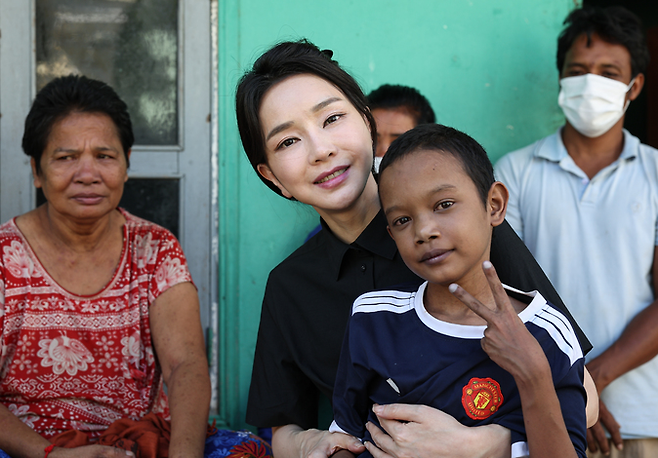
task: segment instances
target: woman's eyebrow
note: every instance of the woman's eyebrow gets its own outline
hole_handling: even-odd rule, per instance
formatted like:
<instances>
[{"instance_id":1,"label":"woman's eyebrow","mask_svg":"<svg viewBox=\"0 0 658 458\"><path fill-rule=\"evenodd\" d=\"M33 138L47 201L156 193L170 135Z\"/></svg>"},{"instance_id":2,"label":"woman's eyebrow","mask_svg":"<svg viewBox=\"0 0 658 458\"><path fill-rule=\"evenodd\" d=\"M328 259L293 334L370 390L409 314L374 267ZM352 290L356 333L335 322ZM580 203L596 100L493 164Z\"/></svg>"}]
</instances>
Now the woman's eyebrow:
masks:
<instances>
[{"instance_id":1,"label":"woman's eyebrow","mask_svg":"<svg viewBox=\"0 0 658 458\"><path fill-rule=\"evenodd\" d=\"M266 138L266 142L270 140L273 136L287 129L293 125L293 121L289 121L284 123L283 123L273 128L269 133Z\"/></svg>"},{"instance_id":2,"label":"woman's eyebrow","mask_svg":"<svg viewBox=\"0 0 658 458\"><path fill-rule=\"evenodd\" d=\"M331 104L343 100L339 97L332 97L320 102L311 108L312 112L316 113ZM285 130L293 125L293 121L289 121L279 125L275 127L270 131L266 137L266 142L270 140L273 136Z\"/></svg>"},{"instance_id":3,"label":"woman's eyebrow","mask_svg":"<svg viewBox=\"0 0 658 458\"><path fill-rule=\"evenodd\" d=\"M319 103L313 107L312 108L312 112L317 112L321 110L327 106L335 102L343 100L339 97L331 97Z\"/></svg>"}]
</instances>

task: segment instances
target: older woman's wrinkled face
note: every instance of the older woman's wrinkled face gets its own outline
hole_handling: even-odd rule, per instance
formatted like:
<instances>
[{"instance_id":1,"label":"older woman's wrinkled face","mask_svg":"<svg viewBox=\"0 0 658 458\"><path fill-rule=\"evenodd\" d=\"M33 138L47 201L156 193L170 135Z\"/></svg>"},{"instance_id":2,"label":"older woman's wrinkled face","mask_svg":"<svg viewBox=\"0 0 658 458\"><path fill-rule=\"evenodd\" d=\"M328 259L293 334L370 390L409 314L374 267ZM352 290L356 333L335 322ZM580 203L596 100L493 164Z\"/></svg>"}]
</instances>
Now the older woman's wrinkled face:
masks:
<instances>
[{"instance_id":1,"label":"older woman's wrinkled face","mask_svg":"<svg viewBox=\"0 0 658 458\"><path fill-rule=\"evenodd\" d=\"M102 218L116 208L122 196L124 183L127 179L127 160L115 125L108 115L98 113L72 113L54 124L40 162L41 171L37 174L34 162L32 166L35 186L42 189L52 211L74 220L87 221Z\"/></svg>"}]
</instances>

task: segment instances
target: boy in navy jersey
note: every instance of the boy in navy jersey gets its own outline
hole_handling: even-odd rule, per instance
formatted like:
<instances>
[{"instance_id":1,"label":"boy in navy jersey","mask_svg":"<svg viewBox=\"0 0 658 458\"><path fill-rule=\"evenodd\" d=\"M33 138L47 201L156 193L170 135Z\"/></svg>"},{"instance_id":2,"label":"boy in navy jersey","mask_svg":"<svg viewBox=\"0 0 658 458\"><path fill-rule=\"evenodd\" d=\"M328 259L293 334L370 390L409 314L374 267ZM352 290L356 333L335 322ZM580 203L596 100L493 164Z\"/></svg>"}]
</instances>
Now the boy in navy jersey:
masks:
<instances>
[{"instance_id":1,"label":"boy in navy jersey","mask_svg":"<svg viewBox=\"0 0 658 458\"><path fill-rule=\"evenodd\" d=\"M505 185L494 180L492 165L482 147L466 134L441 125L422 125L406 133L393 142L380 167L379 191L389 230L406 265L426 282L418 288L377 291L362 295L355 302L345 338L333 398L335 420L330 429L370 440L365 428L366 421L377 422L372 405L394 403L425 404L441 409L468 427L496 423L511 431L512 457L586 457L586 398L583 382L584 358L570 322L537 292L525 293L501 284L488 258L493 227L504 221L508 195Z\"/></svg>"}]
</instances>

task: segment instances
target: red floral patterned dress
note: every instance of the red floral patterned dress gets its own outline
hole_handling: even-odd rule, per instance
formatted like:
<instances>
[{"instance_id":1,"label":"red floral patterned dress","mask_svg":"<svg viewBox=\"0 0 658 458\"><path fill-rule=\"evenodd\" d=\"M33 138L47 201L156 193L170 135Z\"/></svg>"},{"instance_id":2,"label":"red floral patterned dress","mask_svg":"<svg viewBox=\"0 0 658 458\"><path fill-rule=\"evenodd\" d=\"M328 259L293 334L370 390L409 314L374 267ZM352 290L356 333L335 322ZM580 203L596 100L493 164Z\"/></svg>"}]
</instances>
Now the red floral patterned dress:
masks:
<instances>
[{"instance_id":1,"label":"red floral patterned dress","mask_svg":"<svg viewBox=\"0 0 658 458\"><path fill-rule=\"evenodd\" d=\"M13 220L0 226L0 402L25 423L44 436L49 437L69 429L77 429L97 436L118 418L138 419L151 412L168 419L169 413L161 372L156 362L149 324L149 307L159 295L175 284L192 281L184 255L176 238L166 229L120 210L126 219L121 260L111 280L102 291L92 296L76 296L58 285L44 269Z\"/></svg>"}]
</instances>

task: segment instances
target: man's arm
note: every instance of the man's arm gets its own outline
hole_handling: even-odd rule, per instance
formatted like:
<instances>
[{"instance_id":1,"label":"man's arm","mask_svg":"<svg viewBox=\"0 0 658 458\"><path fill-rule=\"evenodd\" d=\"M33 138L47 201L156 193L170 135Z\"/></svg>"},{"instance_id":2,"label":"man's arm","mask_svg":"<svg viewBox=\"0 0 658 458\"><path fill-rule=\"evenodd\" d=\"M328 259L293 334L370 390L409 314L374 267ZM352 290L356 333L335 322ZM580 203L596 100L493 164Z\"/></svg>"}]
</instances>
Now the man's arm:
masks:
<instances>
[{"instance_id":1,"label":"man's arm","mask_svg":"<svg viewBox=\"0 0 658 458\"><path fill-rule=\"evenodd\" d=\"M587 366L594 380L599 394L613 381L628 372L651 360L658 354L658 300L656 300L656 289L658 285L658 247L654 247L654 260L652 270L652 274L654 289L654 301L634 317L628 324L619 338L607 349L597 357L590 361ZM600 420L588 431L588 441L591 451L596 451L599 446L605 454L608 450L608 442L603 429L603 425L608 430L615 445L619 448L622 442L619 432L619 426L601 400L600 407Z\"/></svg>"}]
</instances>

